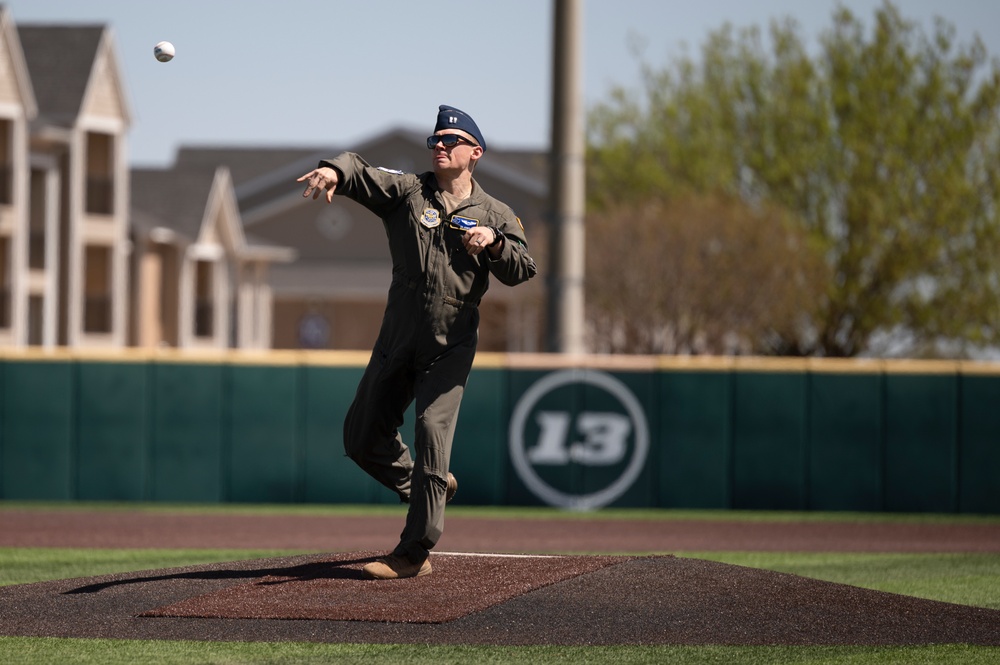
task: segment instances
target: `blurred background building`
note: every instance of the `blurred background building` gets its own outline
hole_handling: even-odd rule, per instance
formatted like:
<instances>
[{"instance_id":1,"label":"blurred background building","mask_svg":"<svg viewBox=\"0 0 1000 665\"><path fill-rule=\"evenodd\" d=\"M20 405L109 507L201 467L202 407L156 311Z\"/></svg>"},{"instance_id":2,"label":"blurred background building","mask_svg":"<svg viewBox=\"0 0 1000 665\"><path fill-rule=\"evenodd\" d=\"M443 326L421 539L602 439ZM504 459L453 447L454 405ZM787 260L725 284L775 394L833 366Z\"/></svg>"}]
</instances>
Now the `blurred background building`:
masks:
<instances>
[{"instance_id":1,"label":"blurred background building","mask_svg":"<svg viewBox=\"0 0 1000 665\"><path fill-rule=\"evenodd\" d=\"M331 206L304 200L295 178L346 148L362 153L373 164L416 172L429 167L422 134L394 128L353 146L180 148L173 164L165 168L130 168L126 149L132 113L112 33L104 26L17 25L0 5L0 345L11 347L239 349L367 349L378 333L392 266L379 219L353 202L337 199ZM527 227L534 247L545 247L546 167L544 154L491 149L476 175L485 190L511 205ZM482 310L481 350L540 351L543 320L541 288L538 281L516 291L495 286Z\"/></svg>"}]
</instances>

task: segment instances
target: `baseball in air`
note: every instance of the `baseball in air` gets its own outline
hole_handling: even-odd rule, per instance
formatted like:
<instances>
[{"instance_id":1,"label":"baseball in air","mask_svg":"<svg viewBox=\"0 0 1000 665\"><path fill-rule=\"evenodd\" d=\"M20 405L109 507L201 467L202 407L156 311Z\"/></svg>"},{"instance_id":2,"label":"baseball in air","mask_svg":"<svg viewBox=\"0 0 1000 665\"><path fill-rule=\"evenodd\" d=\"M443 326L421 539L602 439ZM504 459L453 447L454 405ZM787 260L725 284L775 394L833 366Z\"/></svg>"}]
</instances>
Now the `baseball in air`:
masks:
<instances>
[{"instance_id":1,"label":"baseball in air","mask_svg":"<svg viewBox=\"0 0 1000 665\"><path fill-rule=\"evenodd\" d=\"M172 43L165 41L159 41L154 47L153 51L156 59L161 62L168 62L172 60L175 54L175 48Z\"/></svg>"}]
</instances>

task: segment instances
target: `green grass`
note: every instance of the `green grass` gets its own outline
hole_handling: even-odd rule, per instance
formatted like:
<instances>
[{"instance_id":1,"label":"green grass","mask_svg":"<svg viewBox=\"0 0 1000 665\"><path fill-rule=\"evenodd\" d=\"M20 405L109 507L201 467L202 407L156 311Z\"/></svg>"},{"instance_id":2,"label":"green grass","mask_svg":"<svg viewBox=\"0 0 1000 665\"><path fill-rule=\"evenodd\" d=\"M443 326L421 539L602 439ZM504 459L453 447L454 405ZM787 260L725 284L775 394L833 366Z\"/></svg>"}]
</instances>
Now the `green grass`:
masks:
<instances>
[{"instance_id":1,"label":"green grass","mask_svg":"<svg viewBox=\"0 0 1000 665\"><path fill-rule=\"evenodd\" d=\"M881 665L904 663L915 665L929 664L984 665L996 663L997 649L964 645L945 645L914 647L690 647L686 646L626 647L460 647L413 645L370 645L291 643L244 643L35 638L0 638L0 655L4 663L126 665L137 663L177 664L208 663L244 664L291 663L306 665L314 663L345 663L427 665L526 663L541 665L574 663L604 664L659 663L721 664L741 663L766 665L787 663Z\"/></svg>"},{"instance_id":2,"label":"green grass","mask_svg":"<svg viewBox=\"0 0 1000 665\"><path fill-rule=\"evenodd\" d=\"M303 552L284 550L217 550L183 549L174 550L134 549L46 548L0 548L0 586L44 581L87 577L124 572L159 569L298 554Z\"/></svg>"}]
</instances>

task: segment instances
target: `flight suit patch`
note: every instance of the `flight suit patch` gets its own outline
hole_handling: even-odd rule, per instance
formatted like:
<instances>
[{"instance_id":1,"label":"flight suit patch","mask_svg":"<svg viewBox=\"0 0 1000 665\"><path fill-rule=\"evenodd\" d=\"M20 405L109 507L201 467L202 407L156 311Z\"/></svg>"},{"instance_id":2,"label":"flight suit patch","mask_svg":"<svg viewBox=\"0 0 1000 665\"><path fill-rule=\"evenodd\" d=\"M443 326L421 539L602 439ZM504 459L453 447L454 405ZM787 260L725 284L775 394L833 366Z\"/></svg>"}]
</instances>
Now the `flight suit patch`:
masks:
<instances>
[{"instance_id":1,"label":"flight suit patch","mask_svg":"<svg viewBox=\"0 0 1000 665\"><path fill-rule=\"evenodd\" d=\"M441 221L440 215L438 210L431 208L425 209L420 219L420 223L427 228L434 228L440 225Z\"/></svg>"},{"instance_id":2,"label":"flight suit patch","mask_svg":"<svg viewBox=\"0 0 1000 665\"><path fill-rule=\"evenodd\" d=\"M450 220L450 227L466 231L479 225L479 221L475 219L453 215Z\"/></svg>"}]
</instances>

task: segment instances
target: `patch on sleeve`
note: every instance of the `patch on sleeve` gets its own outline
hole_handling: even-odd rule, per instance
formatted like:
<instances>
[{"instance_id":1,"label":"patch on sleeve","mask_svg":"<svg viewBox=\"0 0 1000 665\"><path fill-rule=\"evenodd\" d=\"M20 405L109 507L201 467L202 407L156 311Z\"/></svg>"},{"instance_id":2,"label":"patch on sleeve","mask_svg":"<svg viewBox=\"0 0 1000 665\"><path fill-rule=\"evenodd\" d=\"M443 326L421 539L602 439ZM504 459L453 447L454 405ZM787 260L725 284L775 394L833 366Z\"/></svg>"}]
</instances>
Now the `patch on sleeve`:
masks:
<instances>
[{"instance_id":1,"label":"patch on sleeve","mask_svg":"<svg viewBox=\"0 0 1000 665\"><path fill-rule=\"evenodd\" d=\"M479 220L453 215L450 220L451 227L466 231L479 225Z\"/></svg>"},{"instance_id":2,"label":"patch on sleeve","mask_svg":"<svg viewBox=\"0 0 1000 665\"><path fill-rule=\"evenodd\" d=\"M377 170L388 173L396 175L403 175L404 173L403 171L396 169L392 169L380 166L378 165Z\"/></svg>"}]
</instances>

